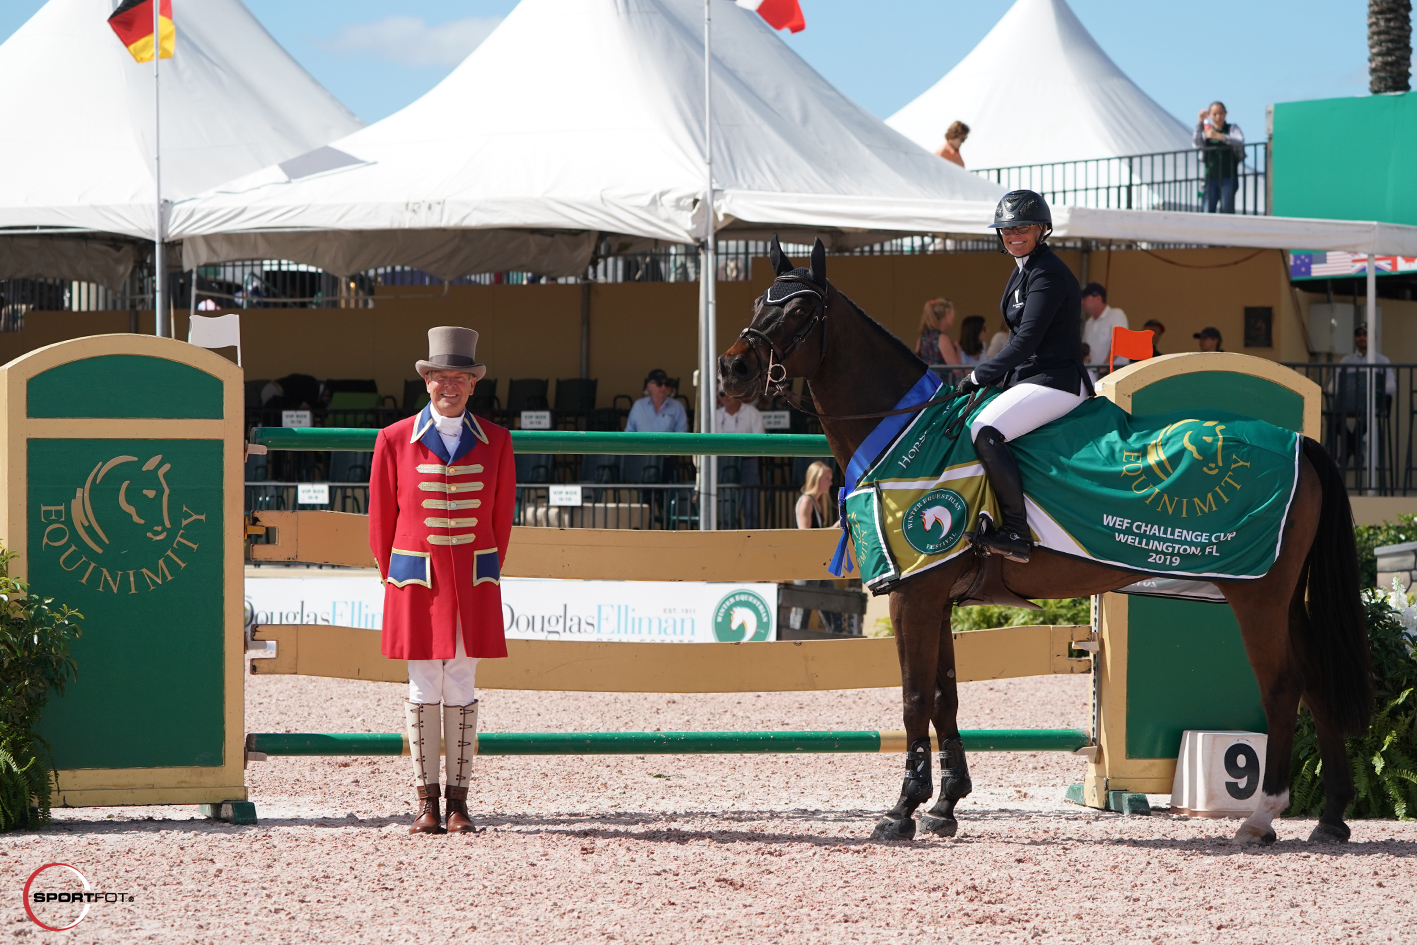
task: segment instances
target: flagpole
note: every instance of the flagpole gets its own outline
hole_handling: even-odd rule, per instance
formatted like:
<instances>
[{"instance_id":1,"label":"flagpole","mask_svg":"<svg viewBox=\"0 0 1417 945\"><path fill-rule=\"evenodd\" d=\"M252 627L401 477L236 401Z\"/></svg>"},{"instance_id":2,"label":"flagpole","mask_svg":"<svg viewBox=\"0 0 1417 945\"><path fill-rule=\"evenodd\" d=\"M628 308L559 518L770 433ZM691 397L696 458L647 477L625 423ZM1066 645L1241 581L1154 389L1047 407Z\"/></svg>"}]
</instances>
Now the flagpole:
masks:
<instances>
[{"instance_id":1,"label":"flagpole","mask_svg":"<svg viewBox=\"0 0 1417 945\"><path fill-rule=\"evenodd\" d=\"M154 106L155 233L154 246L154 286L155 334L160 337L171 337L172 333L166 301L164 242L164 227L161 180L160 147L160 88L159 67L161 56L160 25L161 0L152 0L153 20L153 52L155 93Z\"/></svg>"},{"instance_id":2,"label":"flagpole","mask_svg":"<svg viewBox=\"0 0 1417 945\"><path fill-rule=\"evenodd\" d=\"M699 394L700 432L715 433L717 400L716 331L716 247L712 161L711 56L711 0L704 0L704 35L705 83L704 115L705 191L705 233L701 256L700 276L702 285L701 296ZM717 456L702 456L700 460L700 511L699 522L701 530L716 530L717 504Z\"/></svg>"}]
</instances>

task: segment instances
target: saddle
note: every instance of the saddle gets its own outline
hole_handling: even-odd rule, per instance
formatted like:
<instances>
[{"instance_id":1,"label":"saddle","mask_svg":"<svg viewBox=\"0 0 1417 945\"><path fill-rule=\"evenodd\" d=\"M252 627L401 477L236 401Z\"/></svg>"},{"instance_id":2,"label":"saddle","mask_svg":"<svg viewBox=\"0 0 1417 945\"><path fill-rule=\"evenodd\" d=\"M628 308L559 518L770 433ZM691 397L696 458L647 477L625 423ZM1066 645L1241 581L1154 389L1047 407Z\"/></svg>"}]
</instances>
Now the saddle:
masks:
<instances>
[{"instance_id":1,"label":"saddle","mask_svg":"<svg viewBox=\"0 0 1417 945\"><path fill-rule=\"evenodd\" d=\"M1013 593L1005 584L1002 576L1003 556L986 553L978 543L971 543L973 566L964 569L951 588L950 597L959 606L992 605L1038 610L1039 606ZM984 512L978 516L975 535L982 534L995 527L990 517Z\"/></svg>"}]
</instances>

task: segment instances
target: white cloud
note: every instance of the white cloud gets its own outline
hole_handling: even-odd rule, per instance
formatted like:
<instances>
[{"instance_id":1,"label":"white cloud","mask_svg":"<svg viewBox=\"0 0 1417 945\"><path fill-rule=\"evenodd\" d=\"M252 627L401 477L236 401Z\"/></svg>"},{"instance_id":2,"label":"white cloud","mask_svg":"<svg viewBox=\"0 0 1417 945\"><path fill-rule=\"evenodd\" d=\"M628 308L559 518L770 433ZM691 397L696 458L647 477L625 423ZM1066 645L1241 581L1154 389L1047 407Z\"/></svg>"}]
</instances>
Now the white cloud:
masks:
<instances>
[{"instance_id":1,"label":"white cloud","mask_svg":"<svg viewBox=\"0 0 1417 945\"><path fill-rule=\"evenodd\" d=\"M414 66L456 66L485 39L501 21L500 17L467 17L432 26L420 17L394 15L375 22L348 24L321 44L327 50L343 54L373 53L379 57Z\"/></svg>"}]
</instances>

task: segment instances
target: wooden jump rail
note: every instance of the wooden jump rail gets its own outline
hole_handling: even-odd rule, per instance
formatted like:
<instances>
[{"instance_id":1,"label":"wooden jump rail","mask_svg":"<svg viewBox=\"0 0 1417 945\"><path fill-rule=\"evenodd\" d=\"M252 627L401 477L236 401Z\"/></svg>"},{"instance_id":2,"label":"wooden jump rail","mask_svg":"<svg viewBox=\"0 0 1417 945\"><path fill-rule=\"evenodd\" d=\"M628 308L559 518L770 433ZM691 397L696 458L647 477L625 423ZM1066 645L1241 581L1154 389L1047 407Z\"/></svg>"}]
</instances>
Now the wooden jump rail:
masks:
<instances>
[{"instance_id":1,"label":"wooden jump rail","mask_svg":"<svg viewBox=\"0 0 1417 945\"><path fill-rule=\"evenodd\" d=\"M844 640L685 645L561 640L508 640L509 659L485 661L479 668L479 684L488 689L602 692L781 692L900 687L901 677L893 638L860 638ZM839 536L835 530L681 531L515 527L502 574L512 577L615 580L724 581L787 581L822 578ZM788 733L633 733L489 734L482 737L482 753L648 753L693 751L904 751L901 733ZM378 630L313 624L259 626L252 631L253 642L275 641L275 657L251 660L252 675L295 674L391 682L407 681L406 663L382 657ZM1090 627L1042 625L954 633L959 682L1091 672ZM654 434L512 431L515 448L530 452L699 455L827 455L825 437L800 435ZM248 534L265 534L270 543L249 545L252 561L285 561L373 568L366 515L321 511L260 511L252 513ZM345 753L395 753L397 735L254 734L247 749L258 754ZM250 442L279 450L371 450L377 430L256 428ZM969 733L981 750L1090 750L1086 734L1070 730L1041 730L1029 733Z\"/></svg>"}]
</instances>

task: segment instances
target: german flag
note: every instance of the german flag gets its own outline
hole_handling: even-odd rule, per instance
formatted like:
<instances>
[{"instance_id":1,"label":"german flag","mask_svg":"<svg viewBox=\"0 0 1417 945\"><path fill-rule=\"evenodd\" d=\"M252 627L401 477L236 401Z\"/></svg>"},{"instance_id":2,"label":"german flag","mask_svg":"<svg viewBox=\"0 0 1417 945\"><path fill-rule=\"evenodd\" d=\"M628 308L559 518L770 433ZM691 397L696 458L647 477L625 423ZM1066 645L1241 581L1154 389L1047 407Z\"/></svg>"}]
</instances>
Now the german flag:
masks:
<instances>
[{"instance_id":1,"label":"german flag","mask_svg":"<svg viewBox=\"0 0 1417 945\"><path fill-rule=\"evenodd\" d=\"M153 0L124 0L108 19L109 24L138 63L153 60ZM175 47L175 27L172 17L171 0L160 0L159 16L160 58L172 58Z\"/></svg>"}]
</instances>

